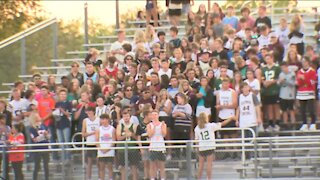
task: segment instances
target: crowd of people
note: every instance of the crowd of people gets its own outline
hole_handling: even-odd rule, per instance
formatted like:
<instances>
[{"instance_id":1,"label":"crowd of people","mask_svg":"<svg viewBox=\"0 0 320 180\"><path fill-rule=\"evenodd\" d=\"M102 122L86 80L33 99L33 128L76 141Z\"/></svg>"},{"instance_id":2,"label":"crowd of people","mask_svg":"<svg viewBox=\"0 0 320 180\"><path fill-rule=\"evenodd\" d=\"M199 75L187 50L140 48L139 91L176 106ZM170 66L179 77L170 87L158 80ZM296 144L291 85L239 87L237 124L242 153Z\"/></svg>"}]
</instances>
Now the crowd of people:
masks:
<instances>
[{"instance_id":1,"label":"crowd of people","mask_svg":"<svg viewBox=\"0 0 320 180\"><path fill-rule=\"evenodd\" d=\"M87 180L91 179L93 162L98 158L99 178L104 180L106 166L111 180L113 176L113 164L119 165L123 180L126 174L124 150L111 150L113 146L122 147L126 145L114 141L133 141L129 146L150 147L145 148L129 150L128 159L133 179L139 179L137 167L142 160L144 167L144 179L155 179L159 168L161 179L165 179L165 161L179 156L179 152L166 148L165 140L199 140L199 170L197 178L201 180L204 161L207 161L207 175L210 180L215 146L207 147L206 141L213 141L218 134L218 138L235 138L240 136L236 131L227 131L217 134L213 133L222 127L232 127L251 128L258 133L263 131L274 132L295 127L298 107L303 131L316 130L317 106L316 98L320 87L317 82L320 76L319 61L316 48L305 43L304 24L300 15L294 15L289 25L287 18L281 18L279 27L273 27L265 6L260 6L256 20L250 16L250 8L242 7L240 19L234 15L234 7L230 6L224 11L215 3L208 13L204 4L200 5L197 12L190 11L190 7L179 4L169 5L169 16L180 16L184 11L187 18L185 33L182 34L176 26L172 26L169 31L169 39L164 31L158 31L150 24L150 19L157 21L158 16L154 10L157 1L149 0L146 6L148 18L145 30L136 30L132 43L127 41L125 31L118 31L118 40L111 45L110 52L101 56L97 49L91 48L83 62L72 62L69 75L61 77L61 84L56 84L56 77L52 75L44 82L40 74L35 74L25 88L23 81L15 82L10 103L0 100L0 128L1 144L7 144L10 150L25 149L17 145L26 143L31 144L62 142L70 142L73 134L80 132L86 140L86 147L91 148L99 147L99 151L91 150L86 153L87 164L86 169ZM39 151L31 154L34 165L33 180L37 179L42 159L45 178L49 180L49 151ZM5 157L10 161L17 180L24 179L21 169L24 159L24 153L11 153ZM317 25L316 45L320 46L320 25ZM71 160L73 154L66 152L61 158L67 161ZM32 146L35 150L48 149L48 145ZM151 143L135 143L136 140L151 141ZM52 153L52 159L58 159L58 153ZM230 158L237 158L236 153L229 153ZM85 71L81 73L80 66L85 66ZM3 165L8 170L9 163ZM310 125L308 125L308 114L310 118ZM158 26L157 22L152 25Z\"/></svg>"}]
</instances>

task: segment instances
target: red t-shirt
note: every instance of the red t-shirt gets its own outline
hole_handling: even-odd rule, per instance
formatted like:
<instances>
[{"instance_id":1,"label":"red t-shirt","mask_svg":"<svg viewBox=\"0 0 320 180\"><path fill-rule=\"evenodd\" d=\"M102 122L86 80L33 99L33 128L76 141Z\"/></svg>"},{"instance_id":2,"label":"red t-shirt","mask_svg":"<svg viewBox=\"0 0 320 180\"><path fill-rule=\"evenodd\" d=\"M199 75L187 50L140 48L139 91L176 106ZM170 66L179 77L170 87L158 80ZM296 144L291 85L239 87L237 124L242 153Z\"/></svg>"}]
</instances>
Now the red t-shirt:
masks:
<instances>
[{"instance_id":1,"label":"red t-shirt","mask_svg":"<svg viewBox=\"0 0 320 180\"><path fill-rule=\"evenodd\" d=\"M105 71L108 76L113 78L116 79L118 70L117 66L116 68L115 66L112 70L108 68L105 68Z\"/></svg>"},{"instance_id":2,"label":"red t-shirt","mask_svg":"<svg viewBox=\"0 0 320 180\"><path fill-rule=\"evenodd\" d=\"M15 153L9 153L9 161L12 162L17 162L24 161L24 152L17 152ZM21 133L16 136L12 135L9 135L9 139L8 139L10 143L15 144L24 144L24 135ZM10 150L24 150L24 147L11 147Z\"/></svg>"},{"instance_id":3,"label":"red t-shirt","mask_svg":"<svg viewBox=\"0 0 320 180\"><path fill-rule=\"evenodd\" d=\"M48 98L41 97L38 101L38 109L40 117L43 118L52 112L52 111L55 107L55 102L53 98L51 97L46 97ZM46 126L52 125L53 121L52 118L50 118L44 121L45 126Z\"/></svg>"}]
</instances>

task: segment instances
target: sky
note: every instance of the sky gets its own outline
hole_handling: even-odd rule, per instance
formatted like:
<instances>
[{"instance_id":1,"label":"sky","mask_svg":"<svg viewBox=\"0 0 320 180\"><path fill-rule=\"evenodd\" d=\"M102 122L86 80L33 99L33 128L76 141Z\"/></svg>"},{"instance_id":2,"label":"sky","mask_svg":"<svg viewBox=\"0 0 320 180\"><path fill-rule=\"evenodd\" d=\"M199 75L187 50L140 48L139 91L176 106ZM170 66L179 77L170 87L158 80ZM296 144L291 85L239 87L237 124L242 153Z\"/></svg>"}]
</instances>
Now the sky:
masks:
<instances>
[{"instance_id":1,"label":"sky","mask_svg":"<svg viewBox=\"0 0 320 180\"><path fill-rule=\"evenodd\" d=\"M101 1L92 1L89 0L85 1L41 1L44 8L48 13L50 17L56 17L67 21L75 19L84 19L84 5L86 1L88 4L88 16L91 17L103 23L108 24L115 24L115 0ZM130 9L136 9L136 8L140 9L144 8L146 0L119 0L119 4L120 14ZM192 10L196 10L198 6L202 3L207 4L207 1L195 0L195 4ZM160 6L163 7L165 6L165 1L158 1ZM224 1L219 1L218 4L223 4Z\"/></svg>"},{"instance_id":2,"label":"sky","mask_svg":"<svg viewBox=\"0 0 320 180\"><path fill-rule=\"evenodd\" d=\"M86 0L80 1L81 0L75 1L65 1L45 0L41 1L44 8L48 13L49 17L56 17L65 21L68 21L76 19L84 19L84 5L86 1L88 4L88 14L89 18L92 17L97 20L97 21L108 25L115 24L115 0L101 1ZM136 8L143 9L145 5L146 0L119 0L119 4L120 14L130 9L134 9ZM298 4L301 7L306 6L310 6L311 1L313 6L320 6L320 1L300 0ZM198 7L201 3L207 4L207 0L195 0L195 5L193 6L193 10L196 11ZM211 0L211 3L218 2L221 6L225 1L222 0L216 1ZM163 7L165 6L164 0L158 1L160 6Z\"/></svg>"}]
</instances>

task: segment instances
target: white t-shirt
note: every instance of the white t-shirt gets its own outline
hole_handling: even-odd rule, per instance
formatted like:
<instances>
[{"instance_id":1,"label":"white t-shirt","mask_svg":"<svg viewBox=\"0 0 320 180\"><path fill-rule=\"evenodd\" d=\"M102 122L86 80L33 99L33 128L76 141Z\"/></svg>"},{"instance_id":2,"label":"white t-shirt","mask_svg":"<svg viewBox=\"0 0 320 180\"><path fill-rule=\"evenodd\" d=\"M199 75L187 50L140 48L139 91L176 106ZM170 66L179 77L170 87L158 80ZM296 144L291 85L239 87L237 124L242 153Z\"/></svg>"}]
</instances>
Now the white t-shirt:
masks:
<instances>
[{"instance_id":1,"label":"white t-shirt","mask_svg":"<svg viewBox=\"0 0 320 180\"><path fill-rule=\"evenodd\" d=\"M131 116L130 118L130 122L136 125L139 125L139 119L135 116ZM124 124L124 120L122 119L120 119L119 123L122 124Z\"/></svg>"},{"instance_id":2,"label":"white t-shirt","mask_svg":"<svg viewBox=\"0 0 320 180\"><path fill-rule=\"evenodd\" d=\"M261 98L260 94L261 86L259 80L255 79L251 82L250 83L248 79L243 82L245 82L254 90L259 91L258 95L257 93L257 97L259 101L260 102L261 102Z\"/></svg>"},{"instance_id":3,"label":"white t-shirt","mask_svg":"<svg viewBox=\"0 0 320 180\"><path fill-rule=\"evenodd\" d=\"M229 88L228 90L224 90L220 89L219 91L219 95L220 105L229 105L233 103L233 94L234 90ZM224 108L219 111L219 118L223 119L224 120L229 118L235 115L235 109L231 108L231 109Z\"/></svg>"},{"instance_id":4,"label":"white t-shirt","mask_svg":"<svg viewBox=\"0 0 320 180\"><path fill-rule=\"evenodd\" d=\"M160 79L162 75L166 74L169 78L170 80L172 73L172 69L169 68L166 72L161 68L160 69L158 73Z\"/></svg>"},{"instance_id":5,"label":"white t-shirt","mask_svg":"<svg viewBox=\"0 0 320 180\"><path fill-rule=\"evenodd\" d=\"M270 44L269 35L265 36L262 35L257 39L259 43L259 48L261 48L265 46L268 46Z\"/></svg>"},{"instance_id":6,"label":"white t-shirt","mask_svg":"<svg viewBox=\"0 0 320 180\"><path fill-rule=\"evenodd\" d=\"M196 140L200 140L199 145L199 151L203 151L216 149L215 144L215 135L214 131L221 129L221 123L207 123L203 129L200 129L197 125L194 131L195 133L195 138Z\"/></svg>"},{"instance_id":7,"label":"white t-shirt","mask_svg":"<svg viewBox=\"0 0 320 180\"><path fill-rule=\"evenodd\" d=\"M115 41L117 42L112 43L110 49L110 51L117 50L122 50L122 45L128 43L127 41L122 41L124 42ZM122 65L124 61L124 55L118 54L115 55L115 56Z\"/></svg>"},{"instance_id":8,"label":"white t-shirt","mask_svg":"<svg viewBox=\"0 0 320 180\"><path fill-rule=\"evenodd\" d=\"M12 113L13 117L15 117L21 113L26 112L27 106L28 104L26 103L28 103L26 99L21 98L21 99L17 101L18 100L13 100L8 103L11 105L12 109Z\"/></svg>"},{"instance_id":9,"label":"white t-shirt","mask_svg":"<svg viewBox=\"0 0 320 180\"><path fill-rule=\"evenodd\" d=\"M115 128L112 126L110 125L106 127L102 126L99 127L99 140L96 141L103 142L105 143L101 143L100 146L102 148L108 148L112 147L113 135ZM115 151L114 149L110 149L107 153L106 151L105 153L100 150L98 150L98 157L114 157L115 155Z\"/></svg>"},{"instance_id":10,"label":"white t-shirt","mask_svg":"<svg viewBox=\"0 0 320 180\"><path fill-rule=\"evenodd\" d=\"M84 120L86 124L86 132L89 133L95 132L100 126L100 118L95 117L97 118L94 120L93 121L88 118L85 118ZM95 134L88 136L86 138L87 145L95 145L96 139Z\"/></svg>"}]
</instances>

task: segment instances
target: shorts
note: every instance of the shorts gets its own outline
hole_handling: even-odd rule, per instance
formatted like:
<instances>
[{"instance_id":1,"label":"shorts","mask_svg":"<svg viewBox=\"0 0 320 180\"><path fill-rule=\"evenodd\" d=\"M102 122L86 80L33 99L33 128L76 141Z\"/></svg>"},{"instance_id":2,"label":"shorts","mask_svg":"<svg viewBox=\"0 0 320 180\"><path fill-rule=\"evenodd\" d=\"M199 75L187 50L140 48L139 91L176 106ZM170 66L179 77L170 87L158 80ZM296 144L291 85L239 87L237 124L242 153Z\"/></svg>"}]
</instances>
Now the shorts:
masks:
<instances>
[{"instance_id":1,"label":"shorts","mask_svg":"<svg viewBox=\"0 0 320 180\"><path fill-rule=\"evenodd\" d=\"M141 156L139 150L133 149L135 150L129 150L128 153L128 165L131 166L135 166L139 165L141 158ZM125 166L125 153L122 149L120 152L119 150L119 163L121 166Z\"/></svg>"},{"instance_id":2,"label":"shorts","mask_svg":"<svg viewBox=\"0 0 320 180\"><path fill-rule=\"evenodd\" d=\"M271 105L279 103L279 96L277 95L273 96L262 96L262 104L265 105Z\"/></svg>"},{"instance_id":3,"label":"shorts","mask_svg":"<svg viewBox=\"0 0 320 180\"><path fill-rule=\"evenodd\" d=\"M86 153L86 157L89 158L96 158L97 156L97 150L87 150ZM86 145L87 148L96 148L96 146L94 145Z\"/></svg>"},{"instance_id":4,"label":"shorts","mask_svg":"<svg viewBox=\"0 0 320 180\"><path fill-rule=\"evenodd\" d=\"M168 128L172 129L174 124L173 121L173 119L171 117L167 116L160 116L159 118L159 122L160 120L162 122L163 120L166 124Z\"/></svg>"},{"instance_id":5,"label":"shorts","mask_svg":"<svg viewBox=\"0 0 320 180\"><path fill-rule=\"evenodd\" d=\"M146 161L150 160L150 153L149 149L143 149L144 153L142 155L141 153L142 161Z\"/></svg>"},{"instance_id":6,"label":"shorts","mask_svg":"<svg viewBox=\"0 0 320 180\"><path fill-rule=\"evenodd\" d=\"M150 151L150 161L165 161L166 159L165 153L161 151Z\"/></svg>"},{"instance_id":7,"label":"shorts","mask_svg":"<svg viewBox=\"0 0 320 180\"><path fill-rule=\"evenodd\" d=\"M294 105L294 100L288 100L280 99L280 107L282 111L284 111L293 110L294 108L293 109Z\"/></svg>"},{"instance_id":8,"label":"shorts","mask_svg":"<svg viewBox=\"0 0 320 180\"><path fill-rule=\"evenodd\" d=\"M196 117L199 117L200 113L204 112L205 113L208 115L211 115L211 108L207 108L204 106L197 106L196 111Z\"/></svg>"},{"instance_id":9,"label":"shorts","mask_svg":"<svg viewBox=\"0 0 320 180\"><path fill-rule=\"evenodd\" d=\"M168 12L169 16L181 16L182 12L182 10L180 9L169 9L169 14Z\"/></svg>"},{"instance_id":10,"label":"shorts","mask_svg":"<svg viewBox=\"0 0 320 180\"><path fill-rule=\"evenodd\" d=\"M211 149L212 150L199 151L199 156L206 157L214 154L215 150Z\"/></svg>"},{"instance_id":11,"label":"shorts","mask_svg":"<svg viewBox=\"0 0 320 180\"><path fill-rule=\"evenodd\" d=\"M227 135L229 135L237 133L237 131L235 130L221 130L220 133L222 136ZM235 121L232 121L230 122L223 127L229 128L236 127L236 125ZM224 119L219 118L219 122L225 121L224 120Z\"/></svg>"},{"instance_id":12,"label":"shorts","mask_svg":"<svg viewBox=\"0 0 320 180\"><path fill-rule=\"evenodd\" d=\"M98 160L99 162L106 163L113 163L114 159L114 157L99 157Z\"/></svg>"}]
</instances>

